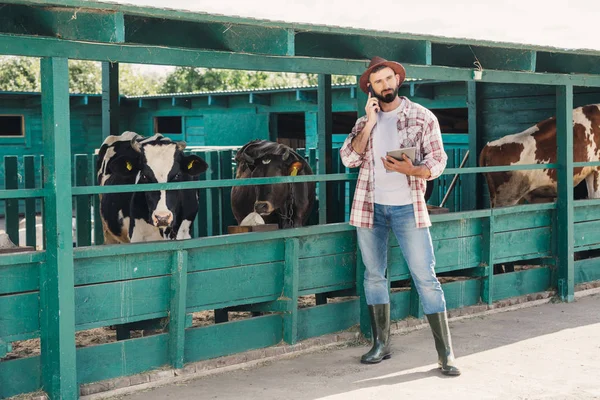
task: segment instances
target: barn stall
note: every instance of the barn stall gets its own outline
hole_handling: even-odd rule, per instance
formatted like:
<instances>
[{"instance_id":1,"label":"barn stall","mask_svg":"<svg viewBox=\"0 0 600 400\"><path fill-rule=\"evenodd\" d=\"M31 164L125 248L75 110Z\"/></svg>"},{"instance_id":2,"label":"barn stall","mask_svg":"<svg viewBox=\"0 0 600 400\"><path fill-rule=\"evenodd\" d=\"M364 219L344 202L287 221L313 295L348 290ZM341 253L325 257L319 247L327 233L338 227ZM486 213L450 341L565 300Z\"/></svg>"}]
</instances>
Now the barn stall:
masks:
<instances>
[{"instance_id":1,"label":"barn stall","mask_svg":"<svg viewBox=\"0 0 600 400\"><path fill-rule=\"evenodd\" d=\"M469 151L476 155L488 138L514 133L554 114L558 119L558 163L551 165L476 168L476 157L470 157L467 169L446 169L446 176L463 175L462 189L470 193L465 211L434 215L432 232L440 274L458 273L468 278L444 284L449 310L554 289L561 300L573 301L576 284L600 280L600 268L595 258L574 262L574 252L600 248L600 236L594 228L600 206L599 200L573 201L571 170L585 164L573 163L571 110L575 105L600 102L600 53L576 51L305 25L291 24L100 3L71 1L40 5L34 1L15 1L2 4L0 54L41 57L43 180L38 186L29 179L0 191L11 219L19 202L43 201L46 250L14 249L0 258L0 357L8 354L16 343L39 338L39 354L0 360L0 398L42 390L52 399L78 398L81 385L163 368L181 369L188 363L310 338L359 326L368 336L368 316L361 296L363 271L353 228L346 223L329 223L327 210L337 207L328 187L357 178L355 172L333 172L331 74L360 75L373 55L404 62L409 78L462 83L467 94ZM103 135L119 130L117 62L319 73L317 100L317 151L319 175L305 177L261 178L251 182L226 178L196 182L145 186L99 187L90 184L72 185L71 132L67 62L68 58L103 61ZM234 185L319 181L319 225L291 230L198 238L177 242L72 247L72 203L84 203L83 210L101 193L189 188L224 194ZM506 170L557 168L560 192L556 203L487 209L483 186L476 173ZM392 319L422 317L417 294L413 290L392 289ZM115 325L122 328L111 342L77 347L76 338L91 330ZM410 279L396 242L391 239L389 274L394 283ZM493 264L525 260L540 266L494 276ZM169 323L156 335L127 338L131 327L149 327L158 320ZM194 314L212 309L220 315L213 324L195 325ZM261 312L259 316L227 320L233 312ZM299 298L318 295L320 304L306 307ZM356 89L357 111L367 96ZM480 71L472 67L475 60L484 68Z\"/></svg>"}]
</instances>

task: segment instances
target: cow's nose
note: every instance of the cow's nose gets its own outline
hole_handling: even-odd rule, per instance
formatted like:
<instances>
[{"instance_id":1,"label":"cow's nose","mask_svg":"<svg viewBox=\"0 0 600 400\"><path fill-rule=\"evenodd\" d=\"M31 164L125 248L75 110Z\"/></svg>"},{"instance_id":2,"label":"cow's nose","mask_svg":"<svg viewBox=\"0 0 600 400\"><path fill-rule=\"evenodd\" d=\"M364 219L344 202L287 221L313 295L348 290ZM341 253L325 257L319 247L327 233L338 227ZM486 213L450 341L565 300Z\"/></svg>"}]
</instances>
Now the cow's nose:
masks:
<instances>
[{"instance_id":1,"label":"cow's nose","mask_svg":"<svg viewBox=\"0 0 600 400\"><path fill-rule=\"evenodd\" d=\"M173 214L170 212L154 212L152 218L153 216L153 222L156 227L166 227L170 226L173 220Z\"/></svg>"},{"instance_id":2,"label":"cow's nose","mask_svg":"<svg viewBox=\"0 0 600 400\"><path fill-rule=\"evenodd\" d=\"M266 202L256 202L254 206L254 209L256 213L261 214L265 214L269 213L269 204Z\"/></svg>"}]
</instances>

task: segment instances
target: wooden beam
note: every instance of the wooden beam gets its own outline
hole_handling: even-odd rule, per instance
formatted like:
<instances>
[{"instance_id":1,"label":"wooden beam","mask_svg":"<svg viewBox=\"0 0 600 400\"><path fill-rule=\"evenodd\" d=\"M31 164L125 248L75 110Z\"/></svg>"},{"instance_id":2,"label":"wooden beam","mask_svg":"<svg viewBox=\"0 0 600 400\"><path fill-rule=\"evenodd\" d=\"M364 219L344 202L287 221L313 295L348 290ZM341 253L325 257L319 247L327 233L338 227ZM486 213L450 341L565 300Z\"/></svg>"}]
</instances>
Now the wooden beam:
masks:
<instances>
[{"instance_id":1,"label":"wooden beam","mask_svg":"<svg viewBox=\"0 0 600 400\"><path fill-rule=\"evenodd\" d=\"M103 137L105 138L111 135L118 135L121 133L119 128L120 114L119 102L120 98L119 91L119 65L116 63L102 62L102 127Z\"/></svg>"},{"instance_id":2,"label":"wooden beam","mask_svg":"<svg viewBox=\"0 0 600 400\"><path fill-rule=\"evenodd\" d=\"M208 98L208 106L220 107L224 107L224 108L228 107L228 96L224 95L209 95Z\"/></svg>"},{"instance_id":3,"label":"wooden beam","mask_svg":"<svg viewBox=\"0 0 600 400\"><path fill-rule=\"evenodd\" d=\"M535 51L519 49L501 48L478 46L437 43L432 45L432 61L433 65L439 65L455 67L477 69L476 63L478 62L484 70L535 71Z\"/></svg>"},{"instance_id":4,"label":"wooden beam","mask_svg":"<svg viewBox=\"0 0 600 400\"><path fill-rule=\"evenodd\" d=\"M374 37L365 35L348 35L328 33L306 32L296 32L296 55L308 57L324 57L348 59L369 60L376 55L389 60L426 65L431 62L430 53L431 43L424 40L411 40L391 38Z\"/></svg>"},{"instance_id":5,"label":"wooden beam","mask_svg":"<svg viewBox=\"0 0 600 400\"><path fill-rule=\"evenodd\" d=\"M430 99L434 99L434 86L430 85L419 84L411 81L410 86L410 97L418 97Z\"/></svg>"},{"instance_id":6,"label":"wooden beam","mask_svg":"<svg viewBox=\"0 0 600 400\"><path fill-rule=\"evenodd\" d=\"M317 103L317 92L316 94L314 90L302 90L298 89L297 91L296 89L296 101L306 102L311 103Z\"/></svg>"},{"instance_id":7,"label":"wooden beam","mask_svg":"<svg viewBox=\"0 0 600 400\"><path fill-rule=\"evenodd\" d=\"M600 56L581 55L573 54L539 52L537 56L537 63L536 70L539 72L557 73L570 74L574 73L587 74L600 74Z\"/></svg>"},{"instance_id":8,"label":"wooden beam","mask_svg":"<svg viewBox=\"0 0 600 400\"><path fill-rule=\"evenodd\" d=\"M557 192L557 233L556 238L558 258L558 280L557 284L558 294L563 301L570 302L574 300L574 221L573 176L573 86L557 86L556 97L557 157L557 179L558 183Z\"/></svg>"},{"instance_id":9,"label":"wooden beam","mask_svg":"<svg viewBox=\"0 0 600 400\"><path fill-rule=\"evenodd\" d=\"M467 161L467 167L477 167L479 153L481 145L482 133L478 131L477 95L477 82L471 81L466 83L467 98L468 118L469 159ZM483 176L480 174L471 174L462 177L463 185L465 192L475 194L472 196L464 196L464 206L466 210L471 210L483 208L482 200Z\"/></svg>"},{"instance_id":10,"label":"wooden beam","mask_svg":"<svg viewBox=\"0 0 600 400\"><path fill-rule=\"evenodd\" d=\"M36 6L8 4L3 6L2 12L3 16L0 20L0 31L4 33L22 34L55 37L61 39L77 40L110 43L123 43L125 38L124 16L122 12L99 10L84 8L44 6Z\"/></svg>"},{"instance_id":11,"label":"wooden beam","mask_svg":"<svg viewBox=\"0 0 600 400\"><path fill-rule=\"evenodd\" d=\"M318 175L330 173L332 169L332 102L331 75L319 75L318 80L318 141L317 145L318 153ZM324 182L319 184L319 224L327 224L327 210L336 206L329 203L333 200L332 191L333 185Z\"/></svg>"},{"instance_id":12,"label":"wooden beam","mask_svg":"<svg viewBox=\"0 0 600 400\"><path fill-rule=\"evenodd\" d=\"M230 51L259 54L282 55L294 55L294 30L285 28L271 28L240 24L230 24L182 21L151 18L143 18L135 16L126 16L125 21L127 42L140 44Z\"/></svg>"},{"instance_id":13,"label":"wooden beam","mask_svg":"<svg viewBox=\"0 0 600 400\"><path fill-rule=\"evenodd\" d=\"M271 105L271 96L268 94L250 93L249 96L249 103L251 104L269 106Z\"/></svg>"},{"instance_id":14,"label":"wooden beam","mask_svg":"<svg viewBox=\"0 0 600 400\"><path fill-rule=\"evenodd\" d=\"M190 98L175 97L175 96L171 98L171 106L175 107L179 107L191 109L192 107L192 103Z\"/></svg>"},{"instance_id":15,"label":"wooden beam","mask_svg":"<svg viewBox=\"0 0 600 400\"><path fill-rule=\"evenodd\" d=\"M75 309L72 231L71 157L70 132L68 63L66 58L43 58L41 62L42 108L42 117L44 160L43 174L46 193L44 197L44 212L46 235L46 262L40 265L40 322L42 386L51 399L76 399L80 396L77 381L75 336Z\"/></svg>"}]
</instances>

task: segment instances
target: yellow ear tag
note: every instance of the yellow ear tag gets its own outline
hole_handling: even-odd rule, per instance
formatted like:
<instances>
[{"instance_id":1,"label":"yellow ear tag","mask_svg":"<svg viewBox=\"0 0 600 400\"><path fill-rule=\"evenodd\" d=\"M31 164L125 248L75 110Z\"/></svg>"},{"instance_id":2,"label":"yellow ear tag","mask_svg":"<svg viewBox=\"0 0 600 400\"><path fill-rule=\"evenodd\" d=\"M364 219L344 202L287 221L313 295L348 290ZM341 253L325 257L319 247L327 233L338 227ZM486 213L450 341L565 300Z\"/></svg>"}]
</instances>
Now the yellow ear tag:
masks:
<instances>
[{"instance_id":1,"label":"yellow ear tag","mask_svg":"<svg viewBox=\"0 0 600 400\"><path fill-rule=\"evenodd\" d=\"M298 162L296 162L292 164L292 170L291 168L290 176L297 176L299 170L302 166L302 164Z\"/></svg>"},{"instance_id":2,"label":"yellow ear tag","mask_svg":"<svg viewBox=\"0 0 600 400\"><path fill-rule=\"evenodd\" d=\"M128 161L126 161L126 166L127 170L131 171L132 169L132 164Z\"/></svg>"},{"instance_id":3,"label":"yellow ear tag","mask_svg":"<svg viewBox=\"0 0 600 400\"><path fill-rule=\"evenodd\" d=\"M193 160L188 164L187 168L188 170L192 169L193 166L196 161L197 160Z\"/></svg>"},{"instance_id":4,"label":"yellow ear tag","mask_svg":"<svg viewBox=\"0 0 600 400\"><path fill-rule=\"evenodd\" d=\"M292 169L292 170L290 174L290 176L297 176L298 170L298 168L294 166Z\"/></svg>"}]
</instances>

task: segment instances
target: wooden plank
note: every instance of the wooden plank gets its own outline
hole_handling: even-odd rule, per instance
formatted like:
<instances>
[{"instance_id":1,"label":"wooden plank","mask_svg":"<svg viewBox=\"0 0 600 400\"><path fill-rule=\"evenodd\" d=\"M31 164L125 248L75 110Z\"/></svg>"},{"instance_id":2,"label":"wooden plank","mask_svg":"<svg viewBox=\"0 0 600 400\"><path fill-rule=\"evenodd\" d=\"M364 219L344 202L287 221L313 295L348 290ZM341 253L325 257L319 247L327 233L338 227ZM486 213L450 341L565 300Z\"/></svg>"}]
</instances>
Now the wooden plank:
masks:
<instances>
[{"instance_id":1,"label":"wooden plank","mask_svg":"<svg viewBox=\"0 0 600 400\"><path fill-rule=\"evenodd\" d=\"M41 60L42 112L44 155L44 178L46 193L44 197L44 213L46 236L46 263L42 264L40 275L40 314L41 336L42 385L50 398L73 399L77 398L79 393L76 380L74 284L73 271L71 165L70 149L69 82L67 58L45 58Z\"/></svg>"},{"instance_id":2,"label":"wooden plank","mask_svg":"<svg viewBox=\"0 0 600 400\"><path fill-rule=\"evenodd\" d=\"M450 221L436 221L430 228L432 240L439 240L460 237L464 237L480 235L482 232L481 223L475 218L462 218ZM393 234L390 240L390 246L397 246L397 242Z\"/></svg>"},{"instance_id":3,"label":"wooden plank","mask_svg":"<svg viewBox=\"0 0 600 400\"><path fill-rule=\"evenodd\" d=\"M290 344L294 344L299 340L298 329L298 304L299 282L299 261L298 257L299 249L299 239L295 238L285 239L285 256L284 273L283 296L288 302L289 306L283 316L283 336L286 343Z\"/></svg>"},{"instance_id":4,"label":"wooden plank","mask_svg":"<svg viewBox=\"0 0 600 400\"><path fill-rule=\"evenodd\" d=\"M222 201L222 189L210 189L211 207L211 217L210 217L212 229L212 235L216 236L222 234L221 218L220 220ZM206 173L209 180L218 180L221 179L220 174L220 164L221 160L219 151L211 151L209 159L210 160L209 167ZM210 172L210 179L208 177Z\"/></svg>"},{"instance_id":5,"label":"wooden plank","mask_svg":"<svg viewBox=\"0 0 600 400\"><path fill-rule=\"evenodd\" d=\"M332 169L332 102L331 75L319 75L318 80L318 112L317 116L318 136L317 140L318 158L318 166L317 170L319 175L330 173ZM329 220L328 209L333 210L335 206L332 201L333 197L332 186L324 182L317 183L318 188L319 204L319 224L326 224Z\"/></svg>"},{"instance_id":6,"label":"wooden plank","mask_svg":"<svg viewBox=\"0 0 600 400\"><path fill-rule=\"evenodd\" d=\"M279 297L283 289L284 262L276 262L272 263L249 265L237 267L189 273L188 278L187 304L188 310L192 308L197 311L204 309L215 309L221 303L232 305L248 304L260 301L267 301L261 299L268 297L274 300Z\"/></svg>"},{"instance_id":7,"label":"wooden plank","mask_svg":"<svg viewBox=\"0 0 600 400\"><path fill-rule=\"evenodd\" d=\"M542 210L540 211L530 211L518 213L495 216L494 228L497 233L501 232L514 231L522 229L538 228L551 226L552 220L553 210Z\"/></svg>"},{"instance_id":8,"label":"wooden plank","mask_svg":"<svg viewBox=\"0 0 600 400\"><path fill-rule=\"evenodd\" d=\"M593 281L600 280L600 260L597 258L588 258L590 259L579 260L574 262L574 278L575 284L579 284Z\"/></svg>"},{"instance_id":9,"label":"wooden plank","mask_svg":"<svg viewBox=\"0 0 600 400\"><path fill-rule=\"evenodd\" d=\"M119 64L115 62L102 62L102 133L104 139L110 135L119 135L121 132L119 128L120 117L119 92Z\"/></svg>"},{"instance_id":10,"label":"wooden plank","mask_svg":"<svg viewBox=\"0 0 600 400\"><path fill-rule=\"evenodd\" d=\"M556 95L557 99L556 108L557 144L557 161L558 165L557 172L557 237L556 235L558 262L558 292L562 300L570 302L574 300L574 229L573 225L574 215L573 184L573 141L573 86L569 85L557 86Z\"/></svg>"},{"instance_id":11,"label":"wooden plank","mask_svg":"<svg viewBox=\"0 0 600 400\"><path fill-rule=\"evenodd\" d=\"M490 305L493 303L494 295L493 291L494 287L494 257L496 256L495 249L495 234L494 236L496 218L492 213L489 218L482 221L483 232L482 235L482 264L486 269L486 275L482 283L481 294L482 301Z\"/></svg>"},{"instance_id":12,"label":"wooden plank","mask_svg":"<svg viewBox=\"0 0 600 400\"><path fill-rule=\"evenodd\" d=\"M522 49L496 48L473 45L459 45L439 43L432 43L432 63L435 65L441 65L453 67L473 68L474 62L479 62L483 69L519 71L535 71L535 52L530 50Z\"/></svg>"},{"instance_id":13,"label":"wooden plank","mask_svg":"<svg viewBox=\"0 0 600 400\"><path fill-rule=\"evenodd\" d=\"M304 340L309 338L323 335L345 330L359 323L359 299L352 300L300 309L298 317L298 340Z\"/></svg>"},{"instance_id":14,"label":"wooden plank","mask_svg":"<svg viewBox=\"0 0 600 400\"><path fill-rule=\"evenodd\" d=\"M104 242L103 231L103 227L101 222L100 209L100 197L97 195L93 195L94 215L94 222L95 220L94 229L94 245L102 245ZM89 170L94 172L94 178L89 182L94 182L94 185L97 185L96 178L96 164L98 156L94 154L92 158L92 168Z\"/></svg>"},{"instance_id":15,"label":"wooden plank","mask_svg":"<svg viewBox=\"0 0 600 400\"><path fill-rule=\"evenodd\" d=\"M574 224L573 234L575 247L587 246L596 244L600 244L600 233L598 229L598 221L591 221L589 222L582 222Z\"/></svg>"},{"instance_id":16,"label":"wooden plank","mask_svg":"<svg viewBox=\"0 0 600 400\"><path fill-rule=\"evenodd\" d=\"M231 225L237 225L231 207L231 188L223 188L221 196L221 218L220 222L222 227L222 232L223 234L227 233L227 227ZM220 152L220 162L221 166L220 177L222 179L233 179L233 173L232 168L233 150L224 150Z\"/></svg>"},{"instance_id":17,"label":"wooden plank","mask_svg":"<svg viewBox=\"0 0 600 400\"><path fill-rule=\"evenodd\" d=\"M194 230L196 233L196 237L204 237L208 236L208 215L207 211L208 203L208 190L198 190L198 211L194 225ZM204 160L207 158L206 152L196 152L196 151L192 153L198 156ZM206 174L201 174L198 179L198 180L202 181L207 179Z\"/></svg>"},{"instance_id":18,"label":"wooden plank","mask_svg":"<svg viewBox=\"0 0 600 400\"><path fill-rule=\"evenodd\" d=\"M473 305L478 304L480 300L481 288L481 282L478 278L469 280L446 283L442 285L446 302L446 306L447 310L461 308Z\"/></svg>"},{"instance_id":19,"label":"wooden plank","mask_svg":"<svg viewBox=\"0 0 600 400\"><path fill-rule=\"evenodd\" d=\"M172 268L170 301L169 316L169 353L170 365L174 368L178 369L183 368L184 360L185 331L186 323L186 308L187 278L187 251L179 251L172 254Z\"/></svg>"},{"instance_id":20,"label":"wooden plank","mask_svg":"<svg viewBox=\"0 0 600 400\"><path fill-rule=\"evenodd\" d=\"M190 249L188 267L189 272L195 272L235 266L260 264L274 262L281 262L285 260L284 240L266 240L258 243L242 243L226 245L221 245L199 249Z\"/></svg>"},{"instance_id":21,"label":"wooden plank","mask_svg":"<svg viewBox=\"0 0 600 400\"><path fill-rule=\"evenodd\" d=\"M25 215L26 223L25 221L26 235L26 246L36 247L36 207L37 199L25 199ZM27 189L32 189L36 187L36 179L35 156L23 156L24 170L24 187Z\"/></svg>"},{"instance_id":22,"label":"wooden plank","mask_svg":"<svg viewBox=\"0 0 600 400\"><path fill-rule=\"evenodd\" d=\"M596 220L600 219L600 204L589 205L585 204L585 201L582 202L577 200L574 204L574 223L584 222L589 221Z\"/></svg>"},{"instance_id":23,"label":"wooden plank","mask_svg":"<svg viewBox=\"0 0 600 400\"><path fill-rule=\"evenodd\" d=\"M496 233L494 235L494 258L495 262L500 262L508 258L512 257L537 254L542 255L551 252L552 231L550 227L543 227L524 230Z\"/></svg>"},{"instance_id":24,"label":"wooden plank","mask_svg":"<svg viewBox=\"0 0 600 400\"><path fill-rule=\"evenodd\" d=\"M82 196L77 196L75 201L76 205L76 233L77 237L76 242L78 247L91 245L91 197L87 195ZM75 155L75 182L77 186L89 186L88 156L79 154L80 155Z\"/></svg>"},{"instance_id":25,"label":"wooden plank","mask_svg":"<svg viewBox=\"0 0 600 400\"><path fill-rule=\"evenodd\" d=\"M398 291L390 293L390 306L391 320L402 320L410 315L410 305L411 301L410 294L410 290L404 291Z\"/></svg>"},{"instance_id":26,"label":"wooden plank","mask_svg":"<svg viewBox=\"0 0 600 400\"><path fill-rule=\"evenodd\" d=\"M0 295L23 292L39 290L40 281L39 274L40 268L39 263L27 263L23 264L17 264L0 266Z\"/></svg>"},{"instance_id":27,"label":"wooden plank","mask_svg":"<svg viewBox=\"0 0 600 400\"><path fill-rule=\"evenodd\" d=\"M81 348L77 348L77 384L85 384L125 376L133 375L152 370L168 365L169 361L169 339L167 333L146 337Z\"/></svg>"},{"instance_id":28,"label":"wooden plank","mask_svg":"<svg viewBox=\"0 0 600 400\"><path fill-rule=\"evenodd\" d=\"M10 199L6 201L6 231L11 241L17 245L19 245L19 232L18 234L19 226L19 199ZM18 189L18 160L17 156L4 156L5 172L5 187L7 190Z\"/></svg>"},{"instance_id":29,"label":"wooden plank","mask_svg":"<svg viewBox=\"0 0 600 400\"><path fill-rule=\"evenodd\" d=\"M321 289L329 287L337 287L341 286L348 287L352 287L355 285L356 269L356 253L348 253L326 256L303 259L299 259L299 270L300 290L304 295L308 292L314 293L313 290L318 288Z\"/></svg>"},{"instance_id":30,"label":"wooden plank","mask_svg":"<svg viewBox=\"0 0 600 400\"><path fill-rule=\"evenodd\" d=\"M494 276L493 300L496 301L504 299L548 290L552 287L551 276L551 270L549 266L539 268L509 273L500 274Z\"/></svg>"},{"instance_id":31,"label":"wooden plank","mask_svg":"<svg viewBox=\"0 0 600 400\"><path fill-rule=\"evenodd\" d=\"M76 285L85 285L134 279L146 278L156 276L168 275L171 270L172 261L171 256L168 252L153 252L151 255L147 254L136 254L130 255L124 254L118 257L104 257L77 259L74 262L74 277Z\"/></svg>"},{"instance_id":32,"label":"wooden plank","mask_svg":"<svg viewBox=\"0 0 600 400\"><path fill-rule=\"evenodd\" d=\"M281 315L268 315L234 322L230 322L199 328L186 329L186 341L185 362L187 363L233 354L249 350L267 347L277 344L282 341L283 324ZM207 342L212 344L207 346Z\"/></svg>"},{"instance_id":33,"label":"wooden plank","mask_svg":"<svg viewBox=\"0 0 600 400\"><path fill-rule=\"evenodd\" d=\"M544 52L538 52L536 70L539 72L558 73L569 74L600 74L600 69L599 65L600 61L600 57L587 55Z\"/></svg>"},{"instance_id":34,"label":"wooden plank","mask_svg":"<svg viewBox=\"0 0 600 400\"><path fill-rule=\"evenodd\" d=\"M3 382L0 386L0 398L4 399L26 393L38 391L42 388L41 377L41 365L40 356L25 358L0 362L0 382Z\"/></svg>"},{"instance_id":35,"label":"wooden plank","mask_svg":"<svg viewBox=\"0 0 600 400\"><path fill-rule=\"evenodd\" d=\"M319 235L311 235L300 238L300 242L299 257L302 258L314 257L351 252L355 251L357 245L356 238L356 234L353 230L348 232L343 232Z\"/></svg>"},{"instance_id":36,"label":"wooden plank","mask_svg":"<svg viewBox=\"0 0 600 400\"><path fill-rule=\"evenodd\" d=\"M37 292L13 295L0 296L0 314L2 317L2 324L0 324L0 337L4 337L36 332L40 330L39 311L40 307L39 294Z\"/></svg>"},{"instance_id":37,"label":"wooden plank","mask_svg":"<svg viewBox=\"0 0 600 400\"><path fill-rule=\"evenodd\" d=\"M162 277L141 279L76 287L75 292L76 324L80 326L100 323L106 321L123 320L127 322L151 318L156 314L166 314L169 309L170 295L170 278Z\"/></svg>"}]
</instances>

